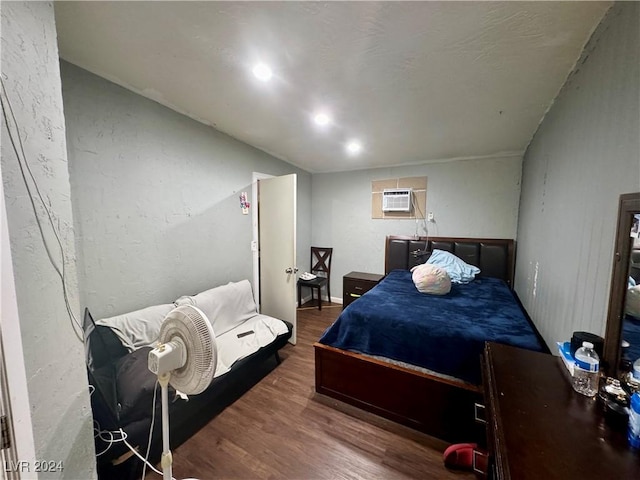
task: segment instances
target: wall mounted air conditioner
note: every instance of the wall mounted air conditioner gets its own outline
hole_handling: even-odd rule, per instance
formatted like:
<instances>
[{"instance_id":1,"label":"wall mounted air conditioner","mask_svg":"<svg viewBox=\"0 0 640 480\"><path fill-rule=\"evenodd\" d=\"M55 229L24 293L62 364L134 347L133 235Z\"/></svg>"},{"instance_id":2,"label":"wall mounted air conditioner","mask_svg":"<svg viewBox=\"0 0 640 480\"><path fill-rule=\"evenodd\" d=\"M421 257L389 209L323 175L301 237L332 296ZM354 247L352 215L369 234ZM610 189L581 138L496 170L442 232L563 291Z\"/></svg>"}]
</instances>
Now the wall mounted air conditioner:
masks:
<instances>
[{"instance_id":1,"label":"wall mounted air conditioner","mask_svg":"<svg viewBox=\"0 0 640 480\"><path fill-rule=\"evenodd\" d=\"M383 189L382 212L411 212L411 197L412 191L409 187L408 189Z\"/></svg>"}]
</instances>

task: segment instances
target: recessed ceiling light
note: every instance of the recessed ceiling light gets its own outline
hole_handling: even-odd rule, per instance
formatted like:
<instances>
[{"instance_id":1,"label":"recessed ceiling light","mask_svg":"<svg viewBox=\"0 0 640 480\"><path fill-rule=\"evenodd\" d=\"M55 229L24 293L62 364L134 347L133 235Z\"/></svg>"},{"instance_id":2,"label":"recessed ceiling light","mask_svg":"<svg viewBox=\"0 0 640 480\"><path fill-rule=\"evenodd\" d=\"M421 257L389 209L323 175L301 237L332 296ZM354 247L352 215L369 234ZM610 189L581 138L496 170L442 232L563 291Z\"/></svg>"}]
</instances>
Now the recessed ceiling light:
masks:
<instances>
[{"instance_id":1,"label":"recessed ceiling light","mask_svg":"<svg viewBox=\"0 0 640 480\"><path fill-rule=\"evenodd\" d=\"M254 66L252 71L255 77L262 81L266 81L270 80L272 76L272 72L271 68L267 65L263 63L259 63Z\"/></svg>"},{"instance_id":2,"label":"recessed ceiling light","mask_svg":"<svg viewBox=\"0 0 640 480\"><path fill-rule=\"evenodd\" d=\"M356 155L362 151L362 147L361 143L355 140L351 140L353 141L349 141L346 145L346 149L348 153L352 155Z\"/></svg>"},{"instance_id":3,"label":"recessed ceiling light","mask_svg":"<svg viewBox=\"0 0 640 480\"><path fill-rule=\"evenodd\" d=\"M329 124L331 120L327 113L319 113L314 116L314 121L317 125L321 126L325 126Z\"/></svg>"}]
</instances>

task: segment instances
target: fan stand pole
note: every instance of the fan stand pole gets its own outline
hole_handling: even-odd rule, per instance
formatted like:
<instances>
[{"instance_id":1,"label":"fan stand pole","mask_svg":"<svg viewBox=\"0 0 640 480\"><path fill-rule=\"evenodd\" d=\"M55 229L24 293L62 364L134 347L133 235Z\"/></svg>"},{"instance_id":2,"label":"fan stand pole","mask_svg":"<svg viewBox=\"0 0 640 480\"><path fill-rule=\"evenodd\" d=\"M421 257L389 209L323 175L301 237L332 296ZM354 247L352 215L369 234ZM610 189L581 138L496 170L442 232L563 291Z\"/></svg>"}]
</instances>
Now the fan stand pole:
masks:
<instances>
[{"instance_id":1,"label":"fan stand pole","mask_svg":"<svg viewBox=\"0 0 640 480\"><path fill-rule=\"evenodd\" d=\"M170 377L170 373L165 373L158 376L158 380L161 386L162 423L162 428L163 450L161 458L161 464L163 471L163 480L172 480L172 455L170 450L169 435L169 419L168 396L168 386Z\"/></svg>"}]
</instances>

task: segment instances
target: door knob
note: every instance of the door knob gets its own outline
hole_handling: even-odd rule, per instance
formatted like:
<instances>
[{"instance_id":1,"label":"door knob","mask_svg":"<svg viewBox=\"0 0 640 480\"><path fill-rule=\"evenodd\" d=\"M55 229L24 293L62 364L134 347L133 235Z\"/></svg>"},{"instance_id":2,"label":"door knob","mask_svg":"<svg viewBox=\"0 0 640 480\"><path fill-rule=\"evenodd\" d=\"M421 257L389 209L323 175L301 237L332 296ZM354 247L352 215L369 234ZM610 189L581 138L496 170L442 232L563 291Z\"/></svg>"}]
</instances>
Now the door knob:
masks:
<instances>
[{"instance_id":1,"label":"door knob","mask_svg":"<svg viewBox=\"0 0 640 480\"><path fill-rule=\"evenodd\" d=\"M286 269L285 272L286 273L288 274L297 273L298 269L294 267L294 268L289 267L289 268Z\"/></svg>"}]
</instances>

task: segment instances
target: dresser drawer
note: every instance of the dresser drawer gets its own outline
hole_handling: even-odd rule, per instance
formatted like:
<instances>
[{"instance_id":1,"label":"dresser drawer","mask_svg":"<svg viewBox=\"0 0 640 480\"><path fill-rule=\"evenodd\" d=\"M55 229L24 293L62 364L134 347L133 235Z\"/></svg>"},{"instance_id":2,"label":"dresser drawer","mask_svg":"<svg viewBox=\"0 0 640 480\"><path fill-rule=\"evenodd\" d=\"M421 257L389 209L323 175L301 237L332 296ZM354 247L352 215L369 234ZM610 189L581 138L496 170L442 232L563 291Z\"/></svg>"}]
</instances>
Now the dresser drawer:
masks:
<instances>
[{"instance_id":1,"label":"dresser drawer","mask_svg":"<svg viewBox=\"0 0 640 480\"><path fill-rule=\"evenodd\" d=\"M383 275L360 272L352 272L343 277L343 308L344 308L376 285L385 276Z\"/></svg>"}]
</instances>

